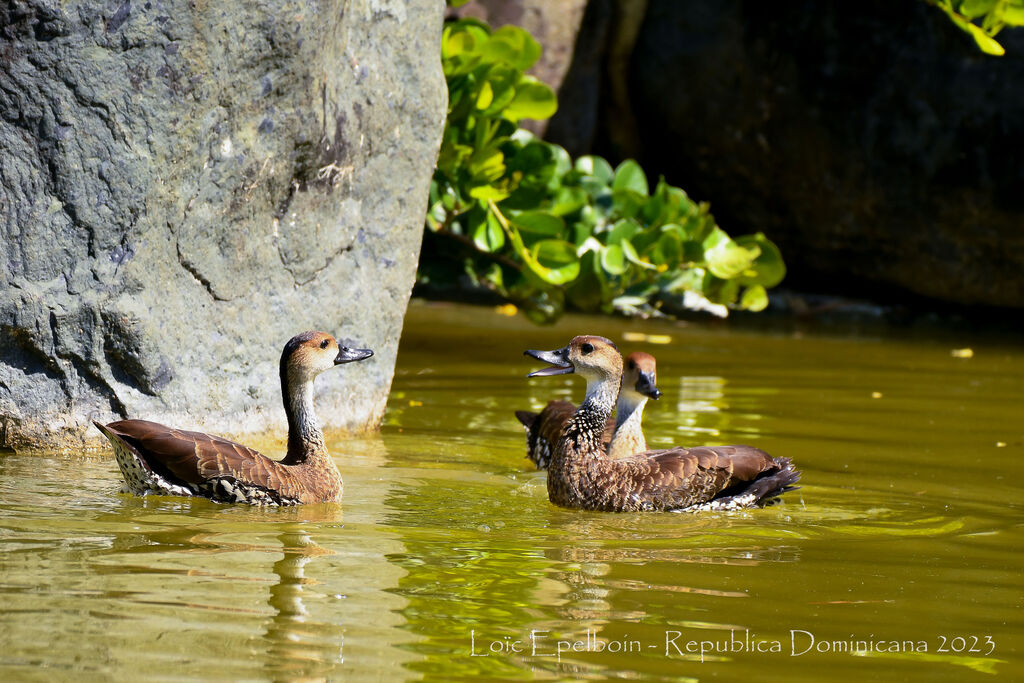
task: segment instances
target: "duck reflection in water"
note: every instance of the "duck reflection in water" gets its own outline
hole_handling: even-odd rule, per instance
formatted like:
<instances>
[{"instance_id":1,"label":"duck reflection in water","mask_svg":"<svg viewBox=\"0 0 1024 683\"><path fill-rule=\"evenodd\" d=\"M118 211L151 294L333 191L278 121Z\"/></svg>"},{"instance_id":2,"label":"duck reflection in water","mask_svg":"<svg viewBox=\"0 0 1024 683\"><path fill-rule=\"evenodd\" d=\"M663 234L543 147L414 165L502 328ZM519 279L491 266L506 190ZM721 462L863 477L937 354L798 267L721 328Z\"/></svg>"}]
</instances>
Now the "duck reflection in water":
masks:
<instances>
[{"instance_id":1,"label":"duck reflection in water","mask_svg":"<svg viewBox=\"0 0 1024 683\"><path fill-rule=\"evenodd\" d=\"M275 680L305 680L311 677L321 679L328 675L343 662L344 631L342 626L312 618L306 604L306 587L320 583L317 579L306 576L306 565L317 557L336 553L318 545L302 527L295 527L280 533L279 538L284 556L273 565L273 571L279 578L278 583L271 587L268 603L275 613L268 624L264 637L267 644L267 666L273 673Z\"/></svg>"}]
</instances>

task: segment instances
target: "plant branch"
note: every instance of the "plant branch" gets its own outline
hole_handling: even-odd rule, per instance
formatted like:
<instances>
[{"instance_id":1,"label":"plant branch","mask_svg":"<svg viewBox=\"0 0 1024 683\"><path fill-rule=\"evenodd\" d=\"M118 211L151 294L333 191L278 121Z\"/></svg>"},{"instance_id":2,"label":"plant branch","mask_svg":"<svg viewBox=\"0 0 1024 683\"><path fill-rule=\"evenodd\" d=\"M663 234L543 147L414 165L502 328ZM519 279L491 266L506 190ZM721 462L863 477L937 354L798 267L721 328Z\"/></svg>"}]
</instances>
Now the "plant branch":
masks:
<instances>
[{"instance_id":1,"label":"plant branch","mask_svg":"<svg viewBox=\"0 0 1024 683\"><path fill-rule=\"evenodd\" d=\"M472 239L467 236L442 228L436 231L436 233L450 238L468 247L477 253L493 260L517 271L522 271L522 265L499 253L488 252L480 249Z\"/></svg>"}]
</instances>

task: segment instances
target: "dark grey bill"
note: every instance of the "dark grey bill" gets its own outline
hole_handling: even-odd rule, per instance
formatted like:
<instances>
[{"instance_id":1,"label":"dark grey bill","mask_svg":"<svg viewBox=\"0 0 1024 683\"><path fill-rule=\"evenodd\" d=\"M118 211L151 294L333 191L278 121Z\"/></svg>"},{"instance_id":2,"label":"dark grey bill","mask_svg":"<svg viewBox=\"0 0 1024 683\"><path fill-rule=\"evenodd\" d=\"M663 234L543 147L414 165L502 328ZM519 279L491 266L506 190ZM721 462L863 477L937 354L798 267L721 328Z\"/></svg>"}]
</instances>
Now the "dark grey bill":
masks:
<instances>
[{"instance_id":1,"label":"dark grey bill","mask_svg":"<svg viewBox=\"0 0 1024 683\"><path fill-rule=\"evenodd\" d=\"M656 387L652 373L639 373L635 388L637 392L648 397L656 400L660 398L662 392Z\"/></svg>"},{"instance_id":2,"label":"dark grey bill","mask_svg":"<svg viewBox=\"0 0 1024 683\"><path fill-rule=\"evenodd\" d=\"M339 353L334 361L335 365L362 360L373 356L373 351L369 349L354 349L345 347L339 345Z\"/></svg>"},{"instance_id":3,"label":"dark grey bill","mask_svg":"<svg viewBox=\"0 0 1024 683\"><path fill-rule=\"evenodd\" d=\"M526 350L523 354L550 364L552 367L543 368L535 371L528 374L527 377L549 376L573 373L574 369L573 365L568 361L568 346L561 349L550 351Z\"/></svg>"}]
</instances>

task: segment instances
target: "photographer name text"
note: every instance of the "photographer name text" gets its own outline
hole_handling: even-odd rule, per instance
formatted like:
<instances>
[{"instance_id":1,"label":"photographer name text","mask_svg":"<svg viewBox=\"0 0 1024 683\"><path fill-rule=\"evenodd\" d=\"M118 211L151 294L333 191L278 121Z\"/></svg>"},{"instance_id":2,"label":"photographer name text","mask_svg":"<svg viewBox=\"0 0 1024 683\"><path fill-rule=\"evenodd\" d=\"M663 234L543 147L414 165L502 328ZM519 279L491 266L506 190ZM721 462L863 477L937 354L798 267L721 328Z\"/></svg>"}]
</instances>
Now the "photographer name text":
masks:
<instances>
[{"instance_id":1,"label":"photographer name text","mask_svg":"<svg viewBox=\"0 0 1024 683\"><path fill-rule=\"evenodd\" d=\"M498 639L481 637L473 630L470 637L470 657L481 657L517 655L540 658L549 657L561 661L562 656L583 653L628 653L657 652L665 656L705 661L705 657L715 657L745 653L798 657L814 654L923 653L945 653L987 656L995 652L996 644L990 635L938 635L929 640L884 638L871 633L866 637L851 636L845 639L822 638L805 629L789 629L787 638L763 638L748 630L740 631L732 630L715 638L694 639L677 630L665 630L664 641L644 642L626 637L619 639L601 638L593 629L570 637L552 635L551 631L533 629L526 637L519 639L508 636Z\"/></svg>"}]
</instances>

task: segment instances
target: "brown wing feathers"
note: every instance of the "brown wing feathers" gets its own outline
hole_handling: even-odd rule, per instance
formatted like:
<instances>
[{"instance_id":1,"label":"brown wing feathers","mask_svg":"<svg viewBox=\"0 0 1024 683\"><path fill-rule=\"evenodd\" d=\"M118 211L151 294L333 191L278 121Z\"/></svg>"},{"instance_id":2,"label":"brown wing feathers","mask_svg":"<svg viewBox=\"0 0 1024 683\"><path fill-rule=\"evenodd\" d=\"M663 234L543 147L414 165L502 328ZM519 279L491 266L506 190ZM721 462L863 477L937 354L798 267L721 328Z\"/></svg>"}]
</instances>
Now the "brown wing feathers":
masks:
<instances>
[{"instance_id":1,"label":"brown wing feathers","mask_svg":"<svg viewBox=\"0 0 1024 683\"><path fill-rule=\"evenodd\" d=\"M716 446L650 451L620 460L599 459L593 461L583 470L558 471L555 476L576 479L576 483L567 487L557 484L553 488L558 503L572 507L616 511L664 510L683 509L708 503L724 496L730 496L734 507L748 507L765 498L780 494L799 478L799 473L791 468L788 460L774 458L759 449L747 446ZM744 494L742 504L737 494Z\"/></svg>"},{"instance_id":2,"label":"brown wing feathers","mask_svg":"<svg viewBox=\"0 0 1024 683\"><path fill-rule=\"evenodd\" d=\"M274 471L281 466L256 451L240 444L221 438L201 433L175 429L141 419L110 423L107 428L131 445L154 471L177 480L192 484L201 484L216 476L228 476L269 488L279 488L283 483L279 473Z\"/></svg>"},{"instance_id":3,"label":"brown wing feathers","mask_svg":"<svg viewBox=\"0 0 1024 683\"><path fill-rule=\"evenodd\" d=\"M650 493L654 506L659 509L682 507L705 502L734 487L744 487L766 472L778 468L776 460L762 450L747 446L678 448L656 453L643 454L645 459L636 461L650 468L648 474L633 480L634 492L646 491Z\"/></svg>"}]
</instances>

